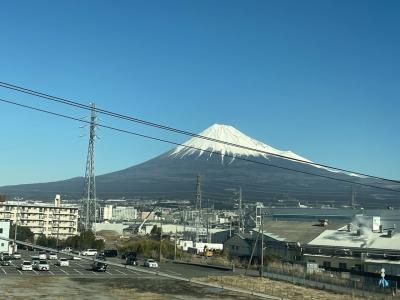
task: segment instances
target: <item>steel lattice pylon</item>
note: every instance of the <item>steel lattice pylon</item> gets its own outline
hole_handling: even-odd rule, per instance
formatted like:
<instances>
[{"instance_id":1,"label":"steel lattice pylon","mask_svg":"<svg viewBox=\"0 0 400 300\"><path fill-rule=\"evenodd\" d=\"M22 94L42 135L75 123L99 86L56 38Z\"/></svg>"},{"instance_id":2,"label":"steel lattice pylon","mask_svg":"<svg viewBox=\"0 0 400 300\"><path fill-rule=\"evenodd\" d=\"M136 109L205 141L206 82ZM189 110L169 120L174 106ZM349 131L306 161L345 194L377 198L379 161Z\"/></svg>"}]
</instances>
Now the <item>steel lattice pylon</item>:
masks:
<instances>
[{"instance_id":1,"label":"steel lattice pylon","mask_svg":"<svg viewBox=\"0 0 400 300\"><path fill-rule=\"evenodd\" d=\"M85 176L84 195L82 206L82 216L84 224L86 230L91 229L93 224L96 223L96 189L94 167L95 148L96 128L96 111L95 104L91 102L91 116L89 137L89 141L87 157Z\"/></svg>"}]
</instances>

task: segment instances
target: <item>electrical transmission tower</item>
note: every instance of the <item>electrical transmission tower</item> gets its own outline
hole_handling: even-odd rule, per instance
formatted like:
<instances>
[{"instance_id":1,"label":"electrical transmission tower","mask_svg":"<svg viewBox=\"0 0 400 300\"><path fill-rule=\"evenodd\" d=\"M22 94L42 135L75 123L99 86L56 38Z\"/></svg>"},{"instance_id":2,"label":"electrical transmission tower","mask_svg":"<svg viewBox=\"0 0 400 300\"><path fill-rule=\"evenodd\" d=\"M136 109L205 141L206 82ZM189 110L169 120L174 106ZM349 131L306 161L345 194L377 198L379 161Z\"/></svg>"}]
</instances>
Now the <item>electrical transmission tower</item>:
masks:
<instances>
[{"instance_id":1,"label":"electrical transmission tower","mask_svg":"<svg viewBox=\"0 0 400 300\"><path fill-rule=\"evenodd\" d=\"M201 184L201 176L199 175L197 176L196 191L196 200L195 209L198 210L199 214L200 219L202 215L202 201Z\"/></svg>"},{"instance_id":2,"label":"electrical transmission tower","mask_svg":"<svg viewBox=\"0 0 400 300\"><path fill-rule=\"evenodd\" d=\"M86 167L85 176L84 197L82 205L82 214L84 221L84 225L86 230L92 229L93 224L96 223L96 189L94 167L95 148L96 128L96 111L95 104L91 102L91 117L89 135L89 143L88 147Z\"/></svg>"}]
</instances>

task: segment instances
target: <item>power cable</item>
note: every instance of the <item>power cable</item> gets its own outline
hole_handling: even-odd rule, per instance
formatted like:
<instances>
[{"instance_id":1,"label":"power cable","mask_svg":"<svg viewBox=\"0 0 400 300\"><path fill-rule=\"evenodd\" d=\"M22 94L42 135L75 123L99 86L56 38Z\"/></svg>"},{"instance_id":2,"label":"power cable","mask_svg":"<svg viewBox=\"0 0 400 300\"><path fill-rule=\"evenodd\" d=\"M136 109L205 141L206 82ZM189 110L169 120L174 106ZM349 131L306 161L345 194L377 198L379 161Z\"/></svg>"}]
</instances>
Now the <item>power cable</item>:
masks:
<instances>
[{"instance_id":1,"label":"power cable","mask_svg":"<svg viewBox=\"0 0 400 300\"><path fill-rule=\"evenodd\" d=\"M400 183L400 181L353 171L324 164L306 161L277 154L229 142L204 136L183 130L148 121L141 119L128 116L102 109L96 108L97 112L117 118L145 125L189 136L206 140L231 146L264 154L289 160L295 161L314 166L316 166L351 174L372 178L395 183ZM42 98L52 101L68 105L87 110L93 109L90 105L86 105L78 102L36 91L19 86L0 81L0 87L2 87L16 91Z\"/></svg>"},{"instance_id":2,"label":"power cable","mask_svg":"<svg viewBox=\"0 0 400 300\"><path fill-rule=\"evenodd\" d=\"M308 175L347 183L383 190L400 193L400 190L398 190L382 187L372 185L338 178L331 177L326 175L316 174L310 172L298 170L286 167L279 166L259 161L256 161L249 159L241 157L236 157L232 155L215 152L191 146L189 146L179 143L164 139L154 137L147 135L110 126L96 123L96 126L120 132L153 140L174 145L206 152L213 154L217 153L217 154L236 159L258 164L267 166ZM0 102L6 103L44 113L56 116L63 118L77 121L83 123L90 124L90 121L86 121L78 118L42 109L35 107L26 105L12 101L0 98Z\"/></svg>"}]
</instances>

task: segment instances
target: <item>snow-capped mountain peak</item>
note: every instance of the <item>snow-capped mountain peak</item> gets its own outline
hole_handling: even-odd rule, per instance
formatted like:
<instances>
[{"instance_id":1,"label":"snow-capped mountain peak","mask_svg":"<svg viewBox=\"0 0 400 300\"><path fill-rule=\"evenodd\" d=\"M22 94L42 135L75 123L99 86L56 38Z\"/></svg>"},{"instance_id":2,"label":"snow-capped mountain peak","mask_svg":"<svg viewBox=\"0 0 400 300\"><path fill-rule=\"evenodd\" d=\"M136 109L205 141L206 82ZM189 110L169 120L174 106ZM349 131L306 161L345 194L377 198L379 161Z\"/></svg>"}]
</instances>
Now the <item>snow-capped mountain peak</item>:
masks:
<instances>
[{"instance_id":1,"label":"snow-capped mountain peak","mask_svg":"<svg viewBox=\"0 0 400 300\"><path fill-rule=\"evenodd\" d=\"M282 151L256 140L251 138L233 127L228 125L214 124L199 134L199 135L212 140L194 137L187 141L181 146L176 147L170 154L172 156L179 157L183 157L187 155L197 154L199 156L204 154L211 156L213 153L221 155L222 161L225 155L227 155L233 159L238 156L245 157L261 157L268 158L269 154L273 154L283 156L289 159L301 160L305 162L310 162L310 161L290 151ZM223 144L214 140L223 141L230 144ZM234 146L238 145L242 147Z\"/></svg>"}]
</instances>

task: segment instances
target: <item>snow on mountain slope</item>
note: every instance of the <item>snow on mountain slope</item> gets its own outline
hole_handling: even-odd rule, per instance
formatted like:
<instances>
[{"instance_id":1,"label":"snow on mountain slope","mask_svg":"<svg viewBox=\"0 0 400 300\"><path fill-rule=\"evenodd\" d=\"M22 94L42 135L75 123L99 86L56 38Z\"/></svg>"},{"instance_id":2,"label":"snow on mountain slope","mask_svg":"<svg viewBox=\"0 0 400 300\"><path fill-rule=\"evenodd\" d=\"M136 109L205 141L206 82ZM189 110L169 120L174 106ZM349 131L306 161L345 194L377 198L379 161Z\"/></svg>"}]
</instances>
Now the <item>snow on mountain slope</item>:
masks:
<instances>
[{"instance_id":1,"label":"snow on mountain slope","mask_svg":"<svg viewBox=\"0 0 400 300\"><path fill-rule=\"evenodd\" d=\"M170 155L176 157L183 157L187 155L198 154L198 156L205 154L210 157L213 153L220 154L223 161L225 155L232 156L231 163L237 156L254 157L261 157L268 158L269 155L264 152L283 156L289 159L295 159L310 163L311 161L296 154L290 151L281 151L249 137L233 127L228 125L215 124L198 134L205 137L230 143L242 146L247 148L242 148L231 145L227 145L221 143L194 137L183 144L183 146L179 146L174 149Z\"/></svg>"}]
</instances>

